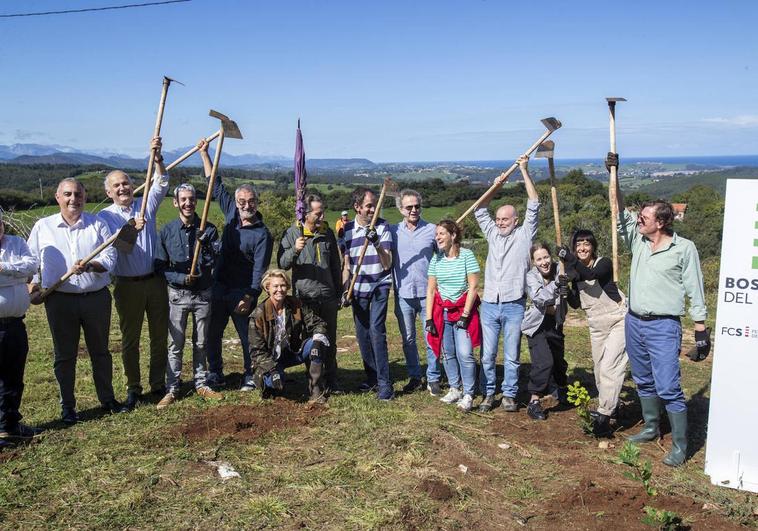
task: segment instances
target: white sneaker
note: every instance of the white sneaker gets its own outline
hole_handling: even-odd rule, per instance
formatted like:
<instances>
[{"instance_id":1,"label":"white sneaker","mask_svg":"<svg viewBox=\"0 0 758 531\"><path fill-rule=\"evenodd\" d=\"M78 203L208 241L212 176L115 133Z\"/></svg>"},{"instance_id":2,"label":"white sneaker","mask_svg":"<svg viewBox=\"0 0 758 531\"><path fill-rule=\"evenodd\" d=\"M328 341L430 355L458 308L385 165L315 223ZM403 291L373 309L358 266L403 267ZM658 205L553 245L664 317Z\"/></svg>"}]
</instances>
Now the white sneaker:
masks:
<instances>
[{"instance_id":1,"label":"white sneaker","mask_svg":"<svg viewBox=\"0 0 758 531\"><path fill-rule=\"evenodd\" d=\"M463 395L461 390L454 388L450 388L446 395L439 400L447 404L453 404L457 402L461 399Z\"/></svg>"},{"instance_id":2,"label":"white sneaker","mask_svg":"<svg viewBox=\"0 0 758 531\"><path fill-rule=\"evenodd\" d=\"M463 398L458 401L457 406L460 409L465 412L471 411L473 403L473 396L469 394L465 394Z\"/></svg>"}]
</instances>

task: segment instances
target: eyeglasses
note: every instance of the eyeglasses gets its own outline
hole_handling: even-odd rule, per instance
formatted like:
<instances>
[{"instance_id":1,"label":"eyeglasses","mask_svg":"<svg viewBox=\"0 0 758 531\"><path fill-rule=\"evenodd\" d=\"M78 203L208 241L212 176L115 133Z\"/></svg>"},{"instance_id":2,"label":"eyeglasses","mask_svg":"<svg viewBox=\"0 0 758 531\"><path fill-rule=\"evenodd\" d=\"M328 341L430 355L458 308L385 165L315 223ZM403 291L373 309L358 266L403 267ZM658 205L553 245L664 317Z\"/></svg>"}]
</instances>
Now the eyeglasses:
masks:
<instances>
[{"instance_id":1,"label":"eyeglasses","mask_svg":"<svg viewBox=\"0 0 758 531\"><path fill-rule=\"evenodd\" d=\"M238 207L242 208L246 206L256 206L258 202L257 199L251 199L247 201L242 200L238 200L236 203Z\"/></svg>"},{"instance_id":2,"label":"eyeglasses","mask_svg":"<svg viewBox=\"0 0 758 531\"><path fill-rule=\"evenodd\" d=\"M419 211L421 210L421 206L420 204L417 204L413 205L408 205L404 207L403 208L408 211L418 210Z\"/></svg>"}]
</instances>

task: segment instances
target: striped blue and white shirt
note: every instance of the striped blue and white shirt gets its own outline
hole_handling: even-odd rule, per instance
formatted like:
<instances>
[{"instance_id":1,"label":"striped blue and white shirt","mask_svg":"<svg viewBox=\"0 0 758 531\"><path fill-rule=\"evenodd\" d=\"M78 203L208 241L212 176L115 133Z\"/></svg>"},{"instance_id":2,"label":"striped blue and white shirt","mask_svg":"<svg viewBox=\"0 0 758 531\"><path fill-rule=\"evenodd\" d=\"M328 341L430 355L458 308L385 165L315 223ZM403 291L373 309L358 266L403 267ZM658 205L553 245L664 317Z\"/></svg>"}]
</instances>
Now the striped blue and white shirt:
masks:
<instances>
[{"instance_id":1,"label":"striped blue and white shirt","mask_svg":"<svg viewBox=\"0 0 758 531\"><path fill-rule=\"evenodd\" d=\"M382 287L388 290L392 283L391 269L385 270L382 265L375 246L369 243L364 258L363 262L354 287L354 296L363 298L370 297L376 288ZM345 225L345 239L351 275L355 275L357 263L368 227L359 225L354 219ZM392 244L392 236L389 229L389 225L382 219L378 218L375 227L380 240L379 244L386 252L391 252Z\"/></svg>"}]
</instances>

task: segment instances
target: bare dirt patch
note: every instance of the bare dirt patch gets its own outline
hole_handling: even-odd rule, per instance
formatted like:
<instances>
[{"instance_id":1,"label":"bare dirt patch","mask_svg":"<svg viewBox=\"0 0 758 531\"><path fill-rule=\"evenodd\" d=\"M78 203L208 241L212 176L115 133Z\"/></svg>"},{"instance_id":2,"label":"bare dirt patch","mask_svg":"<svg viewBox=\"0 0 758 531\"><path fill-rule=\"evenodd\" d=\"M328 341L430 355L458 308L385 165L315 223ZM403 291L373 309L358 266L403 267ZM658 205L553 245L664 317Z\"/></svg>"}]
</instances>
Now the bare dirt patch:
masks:
<instances>
[{"instance_id":1,"label":"bare dirt patch","mask_svg":"<svg viewBox=\"0 0 758 531\"><path fill-rule=\"evenodd\" d=\"M267 433L289 429L300 429L309 425L327 410L323 406L302 404L285 399L275 399L258 405L239 405L221 406L203 411L173 430L173 434L192 442L198 442L226 438L243 442L255 440Z\"/></svg>"},{"instance_id":2,"label":"bare dirt patch","mask_svg":"<svg viewBox=\"0 0 758 531\"><path fill-rule=\"evenodd\" d=\"M419 486L420 490L427 493L431 499L439 501L446 501L452 499L455 495L455 490L445 483L437 479L428 478L423 480Z\"/></svg>"}]
</instances>

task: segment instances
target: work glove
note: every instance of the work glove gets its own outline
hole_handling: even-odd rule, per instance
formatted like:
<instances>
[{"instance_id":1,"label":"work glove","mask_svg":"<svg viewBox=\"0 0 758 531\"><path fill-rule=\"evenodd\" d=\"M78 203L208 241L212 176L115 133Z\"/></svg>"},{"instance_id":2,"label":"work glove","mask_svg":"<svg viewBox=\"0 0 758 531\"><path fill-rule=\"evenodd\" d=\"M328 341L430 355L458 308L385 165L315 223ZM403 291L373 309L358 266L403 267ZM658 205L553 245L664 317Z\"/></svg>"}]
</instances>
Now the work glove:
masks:
<instances>
[{"instance_id":1,"label":"work glove","mask_svg":"<svg viewBox=\"0 0 758 531\"><path fill-rule=\"evenodd\" d=\"M565 275L559 275L556 281L556 285L559 294L561 298L566 298L568 295L568 277Z\"/></svg>"},{"instance_id":2,"label":"work glove","mask_svg":"<svg viewBox=\"0 0 758 531\"><path fill-rule=\"evenodd\" d=\"M605 160L605 164L606 168L609 173L611 172L611 168L614 167L618 169L619 163L619 158L617 153L608 152L607 156Z\"/></svg>"},{"instance_id":3,"label":"work glove","mask_svg":"<svg viewBox=\"0 0 758 531\"><path fill-rule=\"evenodd\" d=\"M348 295L348 289L344 289L346 290L342 293L340 300L340 308L346 308L350 306L351 304L351 299Z\"/></svg>"},{"instance_id":4,"label":"work glove","mask_svg":"<svg viewBox=\"0 0 758 531\"><path fill-rule=\"evenodd\" d=\"M695 331L695 341L696 349L688 354L692 361L698 362L704 360L709 354L711 349L710 330L706 329L705 331Z\"/></svg>"},{"instance_id":5,"label":"work glove","mask_svg":"<svg viewBox=\"0 0 758 531\"><path fill-rule=\"evenodd\" d=\"M559 258L567 265L573 265L576 263L577 259L576 255L573 254L566 245L561 245L558 249L557 253Z\"/></svg>"},{"instance_id":6,"label":"work glove","mask_svg":"<svg viewBox=\"0 0 758 531\"><path fill-rule=\"evenodd\" d=\"M201 231L198 230L197 236L197 240L201 245L206 246L210 243L211 238L213 230L209 227L207 227Z\"/></svg>"},{"instance_id":7,"label":"work glove","mask_svg":"<svg viewBox=\"0 0 758 531\"><path fill-rule=\"evenodd\" d=\"M373 228L368 230L366 234L366 238L371 244L376 245L379 241L379 236L376 230L376 229Z\"/></svg>"},{"instance_id":8,"label":"work glove","mask_svg":"<svg viewBox=\"0 0 758 531\"><path fill-rule=\"evenodd\" d=\"M198 277L190 274L186 274L182 283L186 286L191 286L194 284Z\"/></svg>"},{"instance_id":9,"label":"work glove","mask_svg":"<svg viewBox=\"0 0 758 531\"><path fill-rule=\"evenodd\" d=\"M459 329L466 330L468 327L471 318L470 314L469 316L464 316L462 313L461 315L457 321L455 322L454 326Z\"/></svg>"},{"instance_id":10,"label":"work glove","mask_svg":"<svg viewBox=\"0 0 758 531\"><path fill-rule=\"evenodd\" d=\"M309 356L311 360L320 359L323 346L322 342L318 340L313 340Z\"/></svg>"},{"instance_id":11,"label":"work glove","mask_svg":"<svg viewBox=\"0 0 758 531\"><path fill-rule=\"evenodd\" d=\"M438 332L433 320L431 319L427 319L425 323L425 331L431 335L432 337L436 337L438 336Z\"/></svg>"}]
</instances>

